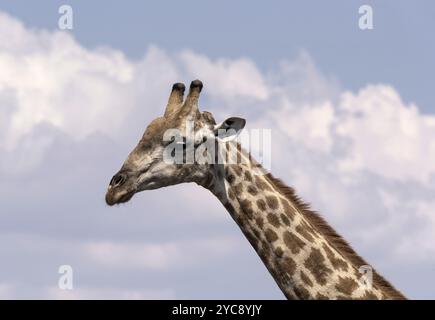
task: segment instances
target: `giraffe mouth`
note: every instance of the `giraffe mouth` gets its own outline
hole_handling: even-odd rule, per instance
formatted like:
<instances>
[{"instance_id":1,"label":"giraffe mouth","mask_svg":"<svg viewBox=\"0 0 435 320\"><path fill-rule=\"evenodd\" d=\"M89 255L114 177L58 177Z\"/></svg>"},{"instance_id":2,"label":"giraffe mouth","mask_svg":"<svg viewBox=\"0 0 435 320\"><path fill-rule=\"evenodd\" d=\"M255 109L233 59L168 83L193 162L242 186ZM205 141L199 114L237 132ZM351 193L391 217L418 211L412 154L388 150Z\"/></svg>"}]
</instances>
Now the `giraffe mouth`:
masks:
<instances>
[{"instance_id":1,"label":"giraffe mouth","mask_svg":"<svg viewBox=\"0 0 435 320\"><path fill-rule=\"evenodd\" d=\"M125 192L121 194L117 194L111 190L109 189L106 194L105 200L106 200L107 205L112 206L116 204L119 204L127 202L134 196L135 192L136 191L131 191Z\"/></svg>"}]
</instances>

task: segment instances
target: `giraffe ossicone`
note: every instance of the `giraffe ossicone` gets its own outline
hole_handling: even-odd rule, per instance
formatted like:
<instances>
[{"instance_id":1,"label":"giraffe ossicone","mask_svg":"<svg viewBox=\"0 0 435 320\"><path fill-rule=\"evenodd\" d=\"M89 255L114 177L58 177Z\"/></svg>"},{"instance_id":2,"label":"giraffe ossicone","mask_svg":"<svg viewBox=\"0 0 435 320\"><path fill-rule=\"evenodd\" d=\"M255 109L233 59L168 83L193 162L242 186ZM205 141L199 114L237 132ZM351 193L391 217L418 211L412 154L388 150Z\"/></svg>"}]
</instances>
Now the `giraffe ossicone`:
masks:
<instances>
[{"instance_id":1,"label":"giraffe ossicone","mask_svg":"<svg viewBox=\"0 0 435 320\"><path fill-rule=\"evenodd\" d=\"M293 189L263 170L262 166L251 157L240 145L235 138L245 126L245 119L233 117L217 124L210 112L198 110L198 100L203 86L201 81L196 80L191 83L187 96L184 100L185 85L178 83L174 84L163 116L151 121L136 147L130 153L120 169L110 181L106 195L106 203L110 206L128 201L139 192L187 182L194 182L212 192L222 203L258 254L287 299L406 299L403 295L373 269L316 213L297 197ZM197 135L188 135L186 130L190 122ZM177 152L182 163L167 160ZM201 162L194 152L205 155ZM175 130L176 134L168 137L169 130ZM208 141L213 141L213 145L204 146Z\"/></svg>"}]
</instances>

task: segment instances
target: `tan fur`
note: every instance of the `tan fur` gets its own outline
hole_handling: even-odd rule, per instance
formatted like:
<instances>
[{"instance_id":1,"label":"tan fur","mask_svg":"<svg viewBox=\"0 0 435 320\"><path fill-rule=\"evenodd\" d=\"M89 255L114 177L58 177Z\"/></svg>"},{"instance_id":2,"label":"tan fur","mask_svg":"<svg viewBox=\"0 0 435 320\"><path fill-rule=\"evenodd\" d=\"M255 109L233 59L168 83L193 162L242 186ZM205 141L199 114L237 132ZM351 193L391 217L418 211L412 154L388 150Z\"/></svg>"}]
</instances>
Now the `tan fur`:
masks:
<instances>
[{"instance_id":1,"label":"tan fur","mask_svg":"<svg viewBox=\"0 0 435 320\"><path fill-rule=\"evenodd\" d=\"M179 83L174 85L163 117L159 117L150 123L135 149L130 153L122 167L110 182L106 195L106 204L111 205L128 201L138 192L186 182L194 182L210 190L223 204L264 263L279 287L288 299L407 299L381 276L373 271L373 284L369 285L361 280L360 267L367 264L326 222L295 194L294 190L262 169L260 165L235 142L226 143L219 139L215 142L216 124L212 115L207 112L198 112L198 99L203 85L198 79L191 83L188 96L183 104L184 85ZM174 164L163 161L163 153L166 143L162 138L167 129L185 129L193 119L195 130L200 130L205 136L188 140L187 134L182 137L185 145L201 145L204 137L212 137L215 144L219 146L217 151L225 163L207 164L192 163ZM245 119L231 117L216 127L235 125L243 128ZM235 150L236 163L229 164L229 155L221 154L231 149Z\"/></svg>"},{"instance_id":2,"label":"tan fur","mask_svg":"<svg viewBox=\"0 0 435 320\"><path fill-rule=\"evenodd\" d=\"M275 178L270 172L266 177L279 191L293 203L297 205L298 208L311 223L315 226L317 230L321 232L332 246L335 248L355 266L368 265L366 261L356 253L350 245L317 213L311 210L308 204L302 201L296 194L293 188L289 187L279 179ZM374 272L373 277L374 283L380 287L393 299L407 299L401 292L396 289L386 280L376 272Z\"/></svg>"}]
</instances>

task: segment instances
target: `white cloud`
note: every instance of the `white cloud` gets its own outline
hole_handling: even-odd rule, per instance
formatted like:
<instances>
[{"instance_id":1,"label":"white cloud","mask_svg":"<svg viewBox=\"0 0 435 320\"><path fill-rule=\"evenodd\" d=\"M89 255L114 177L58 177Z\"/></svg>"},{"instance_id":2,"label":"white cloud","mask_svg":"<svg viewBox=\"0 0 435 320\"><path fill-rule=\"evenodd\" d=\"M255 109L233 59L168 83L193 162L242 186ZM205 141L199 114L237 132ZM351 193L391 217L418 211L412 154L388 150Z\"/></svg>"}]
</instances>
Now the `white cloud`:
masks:
<instances>
[{"instance_id":1,"label":"white cloud","mask_svg":"<svg viewBox=\"0 0 435 320\"><path fill-rule=\"evenodd\" d=\"M335 111L333 105L328 101L322 103L318 103L310 105L295 105L287 101L281 109L270 111L272 121L278 125L279 129L286 133L291 139L312 149L328 152L332 146L333 142L332 131L332 126L335 119Z\"/></svg>"},{"instance_id":2,"label":"white cloud","mask_svg":"<svg viewBox=\"0 0 435 320\"><path fill-rule=\"evenodd\" d=\"M17 36L13 42L5 41L0 48L2 52L0 59L0 95L6 104L1 113L3 126L0 146L9 150L17 146L21 139L39 124L48 123L77 139L94 132L102 132L116 139L126 128L126 123L139 112L144 116L160 113L171 79L202 77L212 98L220 102L225 106L229 105L228 98L247 97L263 102L274 92L270 102L276 104L264 112L271 115L270 124L275 123L292 139L308 147L327 152L335 142L332 136L333 132L350 141L348 153L339 163L344 171L356 171L365 169L388 178L427 181L435 170L435 117L421 114L415 104L405 105L394 88L384 85L369 85L356 94L343 91L335 108L331 97L336 88L326 77L319 75L307 53L302 53L297 63L282 62L282 72L276 83L266 84L265 78L251 61L245 58L237 60L219 59L214 61L205 56L188 51L182 52L178 58L152 46L141 62L132 62L125 58L121 52L109 49L85 50L68 33L28 31L14 19L1 13L0 20L4 27L0 31L0 38L8 38L11 33ZM294 81L287 77L298 77L302 79L306 97L312 90L320 102L301 103L295 90L286 87ZM50 142L50 138L42 137L37 141L32 141L32 152L42 152Z\"/></svg>"},{"instance_id":3,"label":"white cloud","mask_svg":"<svg viewBox=\"0 0 435 320\"><path fill-rule=\"evenodd\" d=\"M402 100L395 89L387 85L369 85L356 94L349 91L342 92L335 106L332 101L326 99L322 102L296 105L284 99L279 109L270 111L271 122L277 123L279 127L289 138L302 145L316 151L329 152L333 146L346 145L345 153L337 157L337 162L343 174L348 173L356 173L367 170L384 178L404 181L411 180L428 183L435 172L435 116L421 114L417 106L413 104L406 105Z\"/></svg>"},{"instance_id":4,"label":"white cloud","mask_svg":"<svg viewBox=\"0 0 435 320\"><path fill-rule=\"evenodd\" d=\"M339 108L345 112L342 118L338 118L337 133L341 136L351 141L347 156L340 163L342 169L355 171L365 169L387 178L402 180L414 180L428 182L435 171L435 116L421 114L417 106L413 104L406 105L401 99L396 90L390 86L384 85L370 85L363 89L357 95L347 92L343 94Z\"/></svg>"},{"instance_id":5,"label":"white cloud","mask_svg":"<svg viewBox=\"0 0 435 320\"><path fill-rule=\"evenodd\" d=\"M0 12L0 22L5 27L0 30L0 39L7 39L0 46L0 67L2 71L0 78L0 92L7 92L13 101L15 108L10 116L8 128L1 138L0 147L11 149L16 146L21 138L40 123L48 123L79 139L92 132L99 131L109 134L118 130L131 103L126 85L133 81L133 65L119 52L110 50L98 51L89 51L83 48L68 33L56 32L51 33L24 30L22 24ZM10 41L11 34L15 35L14 41Z\"/></svg>"},{"instance_id":6,"label":"white cloud","mask_svg":"<svg viewBox=\"0 0 435 320\"><path fill-rule=\"evenodd\" d=\"M400 273L405 263L433 263L435 254L434 192L435 152L435 116L422 114L415 104L403 102L397 90L387 85L367 85L357 93L342 89L333 77L323 75L305 51L293 61L283 61L275 71L263 72L249 59L215 59L187 50L180 53L169 53L153 45L139 61L130 60L119 51L108 48L85 49L67 33L29 30L15 19L0 12L0 151L0 190L2 194L1 228L22 235L9 238L0 245L0 251L9 257L7 272L0 275L0 296L21 295L13 281L25 286L15 272L15 265L33 258L41 263L41 268L53 268L64 262L64 244L78 267L82 267L86 278L79 289L71 293L60 293L50 284L38 282L39 272L25 278L36 282L35 296L63 298L104 297L170 297L194 286L208 292L209 288L203 281L190 282L199 276L198 265L206 278L219 277L214 267L223 272L214 284L253 283L246 270L255 275L259 287L265 271L230 220L218 202L206 193L194 193L193 187L179 187L137 195L131 203L110 211L102 204L105 184L137 140L146 123L162 113L172 82L200 78L205 84L203 98L219 116L237 112L248 117L248 125L273 129L273 171L294 186L342 233L375 264ZM98 273L105 264L111 275L103 281L126 281L130 270L141 270L148 279L162 285L156 289L125 288L122 294L114 283L101 286ZM277 290L265 275L265 296L276 294ZM164 284L168 275L180 280L173 287ZM253 292L237 288L230 292L224 287L221 292L232 294L238 290L245 296ZM35 233L47 234L43 241L35 241ZM183 266L183 277L176 273Z\"/></svg>"},{"instance_id":7,"label":"white cloud","mask_svg":"<svg viewBox=\"0 0 435 320\"><path fill-rule=\"evenodd\" d=\"M174 291L169 289L153 290L146 289L138 290L132 290L120 288L110 288L112 287L98 288L87 287L81 288L76 288L72 290L62 290L56 287L50 287L42 291L41 295L44 299L65 300L95 300L106 299L110 300L114 299L129 300L150 300L173 299L177 299Z\"/></svg>"},{"instance_id":8,"label":"white cloud","mask_svg":"<svg viewBox=\"0 0 435 320\"><path fill-rule=\"evenodd\" d=\"M308 52L301 50L297 56L292 60L284 60L280 61L277 68L268 72L267 77L269 81L275 83L276 85L273 91L273 95L288 97L290 96L292 101L297 104L304 104L324 101L325 99L334 101L342 91L340 84L337 79L330 75L326 75L320 72Z\"/></svg>"},{"instance_id":9,"label":"white cloud","mask_svg":"<svg viewBox=\"0 0 435 320\"><path fill-rule=\"evenodd\" d=\"M254 63L250 59L242 58L236 60L220 59L213 61L206 56L197 54L190 51L185 51L181 53L181 60L189 78L196 78L200 77L206 84L211 95L215 95L224 100L231 98L251 97L260 100L266 100L269 94L269 90L262 75L259 71Z\"/></svg>"},{"instance_id":10,"label":"white cloud","mask_svg":"<svg viewBox=\"0 0 435 320\"><path fill-rule=\"evenodd\" d=\"M211 237L200 241L181 241L150 243L129 243L93 242L84 245L84 250L89 256L89 258L94 260L99 264L106 267L112 267L126 269L154 269L159 270L178 269L193 266L197 266L203 262L211 263L215 260L237 252L241 246L240 240L226 237L213 238Z\"/></svg>"}]
</instances>

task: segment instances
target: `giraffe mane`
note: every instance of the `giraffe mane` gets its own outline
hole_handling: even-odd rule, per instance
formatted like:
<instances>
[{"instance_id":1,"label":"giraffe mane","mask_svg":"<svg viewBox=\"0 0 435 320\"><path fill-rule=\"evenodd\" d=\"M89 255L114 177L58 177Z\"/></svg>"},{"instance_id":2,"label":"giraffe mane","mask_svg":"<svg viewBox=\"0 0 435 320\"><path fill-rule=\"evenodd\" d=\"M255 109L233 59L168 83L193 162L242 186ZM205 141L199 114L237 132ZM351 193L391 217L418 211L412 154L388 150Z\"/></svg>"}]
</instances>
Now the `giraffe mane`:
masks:
<instances>
[{"instance_id":1,"label":"giraffe mane","mask_svg":"<svg viewBox=\"0 0 435 320\"><path fill-rule=\"evenodd\" d=\"M324 235L326 239L330 244L356 267L363 265L369 265L366 261L355 252L348 242L339 235L326 221L323 217L316 212L310 209L309 204L305 202L298 196L293 188L287 185L279 179L274 177L271 173L267 173L265 176L268 181L277 188L277 190L283 194L287 199L294 203L297 208L318 231ZM373 282L391 298L394 299L406 299L406 297L373 269Z\"/></svg>"}]
</instances>

